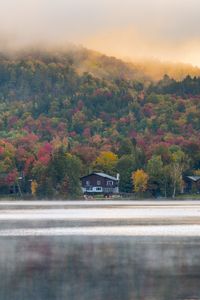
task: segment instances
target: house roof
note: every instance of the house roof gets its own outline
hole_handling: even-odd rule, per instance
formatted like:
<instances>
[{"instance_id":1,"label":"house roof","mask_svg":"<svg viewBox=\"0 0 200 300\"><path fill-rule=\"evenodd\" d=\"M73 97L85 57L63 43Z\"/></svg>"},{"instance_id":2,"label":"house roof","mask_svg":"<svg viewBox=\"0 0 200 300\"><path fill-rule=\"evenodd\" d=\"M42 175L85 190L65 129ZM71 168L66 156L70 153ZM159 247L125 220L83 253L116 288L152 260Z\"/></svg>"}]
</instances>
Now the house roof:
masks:
<instances>
[{"instance_id":1,"label":"house roof","mask_svg":"<svg viewBox=\"0 0 200 300\"><path fill-rule=\"evenodd\" d=\"M96 172L89 174L85 176L81 177L81 179L92 175L97 175L101 177L107 178L111 180L117 181L119 180L115 177L109 175L105 173L101 173L100 171L100 173Z\"/></svg>"},{"instance_id":2,"label":"house roof","mask_svg":"<svg viewBox=\"0 0 200 300\"><path fill-rule=\"evenodd\" d=\"M195 182L196 182L200 180L200 176L188 176L186 177Z\"/></svg>"},{"instance_id":3,"label":"house roof","mask_svg":"<svg viewBox=\"0 0 200 300\"><path fill-rule=\"evenodd\" d=\"M102 177L104 177L112 180L116 180L114 181L119 180L117 178L109 175L105 173L93 173Z\"/></svg>"}]
</instances>

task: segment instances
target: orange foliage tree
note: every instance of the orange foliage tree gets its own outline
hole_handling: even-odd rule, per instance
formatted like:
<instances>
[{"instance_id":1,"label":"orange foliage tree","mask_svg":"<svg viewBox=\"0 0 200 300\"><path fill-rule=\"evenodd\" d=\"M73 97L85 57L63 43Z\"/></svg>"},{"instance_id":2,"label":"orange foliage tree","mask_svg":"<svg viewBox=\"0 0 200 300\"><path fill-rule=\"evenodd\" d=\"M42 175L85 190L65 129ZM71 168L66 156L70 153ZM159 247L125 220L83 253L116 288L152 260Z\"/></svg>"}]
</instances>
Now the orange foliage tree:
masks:
<instances>
[{"instance_id":1,"label":"orange foliage tree","mask_svg":"<svg viewBox=\"0 0 200 300\"><path fill-rule=\"evenodd\" d=\"M31 183L31 192L33 196L35 196L37 191L38 185L36 181L34 179Z\"/></svg>"},{"instance_id":2,"label":"orange foliage tree","mask_svg":"<svg viewBox=\"0 0 200 300\"><path fill-rule=\"evenodd\" d=\"M145 171L141 169L138 170L133 173L132 172L132 177L134 189L135 192L140 193L145 192L147 190L148 182L149 177L147 173L145 173Z\"/></svg>"}]
</instances>

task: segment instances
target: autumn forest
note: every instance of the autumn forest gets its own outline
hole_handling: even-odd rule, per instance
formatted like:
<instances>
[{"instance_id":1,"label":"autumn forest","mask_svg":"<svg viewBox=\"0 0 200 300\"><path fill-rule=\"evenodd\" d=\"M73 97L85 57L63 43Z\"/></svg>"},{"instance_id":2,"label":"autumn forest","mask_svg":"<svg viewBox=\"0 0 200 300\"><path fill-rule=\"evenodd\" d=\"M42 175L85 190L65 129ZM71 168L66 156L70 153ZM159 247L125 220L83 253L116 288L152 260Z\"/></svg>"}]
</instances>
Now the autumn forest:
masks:
<instances>
[{"instance_id":1,"label":"autumn forest","mask_svg":"<svg viewBox=\"0 0 200 300\"><path fill-rule=\"evenodd\" d=\"M111 175L120 174L120 193L145 192L150 196L170 197L181 193L184 188L184 175L200 175L200 69L183 66L179 68L179 73L175 74L170 66L163 68L156 77L141 65L129 63L84 49L75 49L66 51L55 52L39 51L28 51L23 53L7 54L1 53L0 58L0 194L5 195L11 192L11 187L16 186L19 194L26 194L35 197L60 197L64 198L81 196L80 177L94 171L106 172ZM141 188L140 183L141 176L146 178L146 185Z\"/></svg>"}]
</instances>

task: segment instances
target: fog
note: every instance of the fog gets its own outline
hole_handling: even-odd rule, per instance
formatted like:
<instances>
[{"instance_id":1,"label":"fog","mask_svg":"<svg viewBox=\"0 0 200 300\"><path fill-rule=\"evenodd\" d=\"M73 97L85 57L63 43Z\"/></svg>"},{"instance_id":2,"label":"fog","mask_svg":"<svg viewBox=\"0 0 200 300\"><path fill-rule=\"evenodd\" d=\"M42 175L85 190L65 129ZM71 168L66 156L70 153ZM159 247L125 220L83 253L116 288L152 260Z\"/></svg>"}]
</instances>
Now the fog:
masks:
<instances>
[{"instance_id":1,"label":"fog","mask_svg":"<svg viewBox=\"0 0 200 300\"><path fill-rule=\"evenodd\" d=\"M200 227L199 223L200 201L165 201L161 200L151 201L62 201L11 201L0 202L0 299L7 300L66 300L86 300L90 299L101 300L105 299L116 300L142 300L155 300L200 299L199 279L200 269Z\"/></svg>"},{"instance_id":2,"label":"fog","mask_svg":"<svg viewBox=\"0 0 200 300\"><path fill-rule=\"evenodd\" d=\"M11 300L62 300L67 299L74 300L78 299L82 300L95 299L128 300L132 299L139 300L153 300L199 299L200 295L199 286L200 257L199 246L199 240L195 238L163 238L159 237L149 238L136 237L131 238L121 237L84 237L80 236L72 237L42 236L44 237L0 237L1 250L0 263L0 275L2 280L0 281L1 299Z\"/></svg>"},{"instance_id":3,"label":"fog","mask_svg":"<svg viewBox=\"0 0 200 300\"><path fill-rule=\"evenodd\" d=\"M122 2L118 0L31 0L9 0L5 1L1 0L0 21L0 49L16 49L33 46L35 47L42 46L53 47L65 46L69 44L77 44L109 54L128 59L133 59L147 57L177 62L180 61L200 66L200 2L196 0L125 0Z\"/></svg>"}]
</instances>

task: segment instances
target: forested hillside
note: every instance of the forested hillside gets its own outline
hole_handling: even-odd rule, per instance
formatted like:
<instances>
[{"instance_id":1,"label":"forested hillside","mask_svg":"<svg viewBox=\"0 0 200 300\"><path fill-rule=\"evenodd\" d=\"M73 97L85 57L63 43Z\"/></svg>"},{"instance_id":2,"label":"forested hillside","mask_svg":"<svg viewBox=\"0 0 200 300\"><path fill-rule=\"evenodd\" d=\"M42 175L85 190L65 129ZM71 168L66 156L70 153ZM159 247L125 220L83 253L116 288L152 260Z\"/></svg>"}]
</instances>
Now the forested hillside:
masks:
<instances>
[{"instance_id":1,"label":"forested hillside","mask_svg":"<svg viewBox=\"0 0 200 300\"><path fill-rule=\"evenodd\" d=\"M96 55L92 52L85 51L71 51L58 53L34 52L8 56L2 53L0 58L0 194L6 194L13 183L18 185L22 193L30 192L34 195L49 196L61 195L65 197L80 194L79 177L93 170L107 172L111 174L121 173L120 187L122 192L132 192L131 173L142 168L149 176L148 189L152 194L171 195L174 189L180 192L183 187L182 174L199 174L200 164L200 78L188 76L180 82L167 76L156 82L137 68L114 58Z\"/></svg>"}]
</instances>

